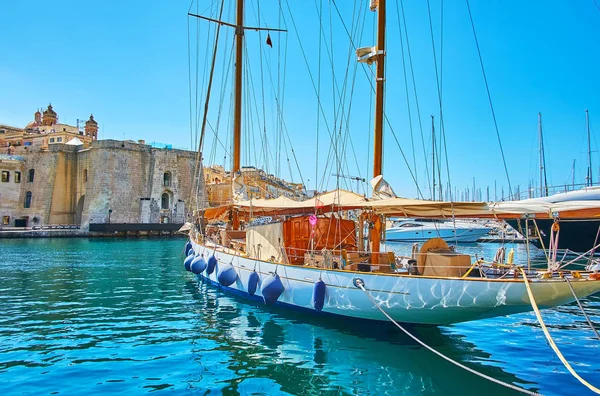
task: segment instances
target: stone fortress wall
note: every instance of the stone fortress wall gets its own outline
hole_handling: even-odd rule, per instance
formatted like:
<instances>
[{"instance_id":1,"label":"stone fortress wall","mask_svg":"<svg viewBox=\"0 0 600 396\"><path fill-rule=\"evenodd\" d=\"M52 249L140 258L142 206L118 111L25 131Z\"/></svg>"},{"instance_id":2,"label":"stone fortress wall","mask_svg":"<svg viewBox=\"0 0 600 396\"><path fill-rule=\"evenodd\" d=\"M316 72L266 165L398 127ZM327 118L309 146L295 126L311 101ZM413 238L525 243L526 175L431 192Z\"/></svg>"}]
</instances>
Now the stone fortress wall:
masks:
<instances>
[{"instance_id":1,"label":"stone fortress wall","mask_svg":"<svg viewBox=\"0 0 600 396\"><path fill-rule=\"evenodd\" d=\"M109 140L94 141L87 149L82 145L54 144L45 149L20 150L16 155L0 157L0 170L8 170L12 175L8 183L0 183L0 218L10 217L8 226L14 226L16 219L26 220L27 226L64 225L77 225L84 231L88 229L90 223L185 223L189 211L196 153L191 151L153 148L140 142ZM17 170L21 172L21 183L14 183L14 174ZM28 192L31 198L29 208L25 207ZM33 181L29 181L29 174L33 169Z\"/></svg>"}]
</instances>

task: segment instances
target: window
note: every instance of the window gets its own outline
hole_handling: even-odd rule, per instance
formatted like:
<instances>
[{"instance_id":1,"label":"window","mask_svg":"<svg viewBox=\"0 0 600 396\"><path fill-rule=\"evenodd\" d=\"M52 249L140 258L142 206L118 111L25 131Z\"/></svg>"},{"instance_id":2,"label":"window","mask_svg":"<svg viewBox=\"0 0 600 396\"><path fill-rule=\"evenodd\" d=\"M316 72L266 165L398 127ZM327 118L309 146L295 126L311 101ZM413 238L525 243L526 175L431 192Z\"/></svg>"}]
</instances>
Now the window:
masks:
<instances>
[{"instance_id":1,"label":"window","mask_svg":"<svg viewBox=\"0 0 600 396\"><path fill-rule=\"evenodd\" d=\"M20 183L21 181L21 172L15 172L14 178L14 182L16 183Z\"/></svg>"},{"instance_id":2,"label":"window","mask_svg":"<svg viewBox=\"0 0 600 396\"><path fill-rule=\"evenodd\" d=\"M168 193L164 193L162 194L161 205L161 209L169 209L169 201L170 201Z\"/></svg>"},{"instance_id":3,"label":"window","mask_svg":"<svg viewBox=\"0 0 600 396\"><path fill-rule=\"evenodd\" d=\"M62 137L57 137L56 140L58 142L62 142Z\"/></svg>"},{"instance_id":4,"label":"window","mask_svg":"<svg viewBox=\"0 0 600 396\"><path fill-rule=\"evenodd\" d=\"M169 172L165 172L163 178L165 188L166 187L170 187L171 183L171 173Z\"/></svg>"},{"instance_id":5,"label":"window","mask_svg":"<svg viewBox=\"0 0 600 396\"><path fill-rule=\"evenodd\" d=\"M1 176L1 181L5 183L10 181L10 172L8 171L2 171Z\"/></svg>"},{"instance_id":6,"label":"window","mask_svg":"<svg viewBox=\"0 0 600 396\"><path fill-rule=\"evenodd\" d=\"M26 194L24 205L24 208L29 208L31 207L32 193L31 191L28 191Z\"/></svg>"},{"instance_id":7,"label":"window","mask_svg":"<svg viewBox=\"0 0 600 396\"><path fill-rule=\"evenodd\" d=\"M54 143L55 139L56 138L50 138L49 141L49 143Z\"/></svg>"},{"instance_id":8,"label":"window","mask_svg":"<svg viewBox=\"0 0 600 396\"><path fill-rule=\"evenodd\" d=\"M3 219L2 224L5 225L9 225L10 223L10 216L3 216Z\"/></svg>"},{"instance_id":9,"label":"window","mask_svg":"<svg viewBox=\"0 0 600 396\"><path fill-rule=\"evenodd\" d=\"M30 182L30 183L34 181L35 172L34 169L30 169L29 171L29 175L28 182Z\"/></svg>"}]
</instances>

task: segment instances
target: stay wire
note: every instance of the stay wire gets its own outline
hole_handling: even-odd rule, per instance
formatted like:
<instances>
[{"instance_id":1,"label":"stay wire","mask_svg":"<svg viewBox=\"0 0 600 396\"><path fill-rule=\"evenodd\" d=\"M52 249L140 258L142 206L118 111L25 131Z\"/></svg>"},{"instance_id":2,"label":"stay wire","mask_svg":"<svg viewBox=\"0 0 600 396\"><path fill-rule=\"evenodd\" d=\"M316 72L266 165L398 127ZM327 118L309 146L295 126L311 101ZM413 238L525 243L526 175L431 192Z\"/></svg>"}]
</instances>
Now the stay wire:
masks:
<instances>
[{"instance_id":1,"label":"stay wire","mask_svg":"<svg viewBox=\"0 0 600 396\"><path fill-rule=\"evenodd\" d=\"M426 152L423 129L419 102L418 98L418 94L412 59L412 55L411 50L406 21L405 12L402 0L399 2L402 14L402 24L404 28L407 48L407 51L411 75L413 90L415 97L415 102L417 114L417 118L419 123L419 128L421 136L421 140L424 158L427 158ZM429 173L429 169L427 161L425 161L425 166L427 179L431 182L431 178ZM423 197L423 196L420 190L417 185L418 193ZM398 15L398 19L400 18ZM398 13L398 7L397 10Z\"/></svg>"},{"instance_id":2,"label":"stay wire","mask_svg":"<svg viewBox=\"0 0 600 396\"><path fill-rule=\"evenodd\" d=\"M405 154L392 127L386 114L384 114L384 118L389 129L397 144L401 154L408 169L412 179L416 186L418 194L422 196L423 195L417 183L416 184L416 179ZM334 7L336 10L344 28L349 38L354 49L357 50L355 45L351 35L348 30L346 25L344 22L340 12L335 2L333 2ZM374 92L375 88L371 78L368 78L371 85L371 88ZM366 65L363 69L368 77L369 75ZM374 75L371 71L371 77L374 77Z\"/></svg>"},{"instance_id":3,"label":"stay wire","mask_svg":"<svg viewBox=\"0 0 600 396\"><path fill-rule=\"evenodd\" d=\"M411 146L413 154L413 166L415 170L416 176L416 182L418 185L418 174L416 162L416 154L414 140L414 136L412 114L411 108L409 87L406 69L406 63L404 51L404 42L402 32L402 28L400 18L399 9L400 8L396 7L396 11L398 20L399 43L400 43L401 54L403 74L405 89L406 102L407 106L408 121L410 133L411 142ZM430 177L427 175L428 179Z\"/></svg>"},{"instance_id":4,"label":"stay wire","mask_svg":"<svg viewBox=\"0 0 600 396\"><path fill-rule=\"evenodd\" d=\"M498 128L497 121L493 105L490 91L487 79L479 45L474 24L470 7L469 0L465 0L467 7L474 37L481 67L486 89L488 99L491 110L492 115L496 133L500 149L505 172L508 184L509 192L509 197L512 197L512 188L509 175L503 148L502 145Z\"/></svg>"},{"instance_id":5,"label":"stay wire","mask_svg":"<svg viewBox=\"0 0 600 396\"><path fill-rule=\"evenodd\" d=\"M440 125L441 133L440 140L442 140L445 130L444 126L443 111L441 80L440 74L438 70L437 59L433 29L432 19L431 14L430 2L431 1L427 0L427 4L428 16L432 49L434 61L434 67L436 79L438 98L440 121ZM433 159L437 162L438 172L438 182L440 186L440 200L442 200L441 194L442 184L441 180L440 161L439 157ZM447 177L450 178L450 173L448 169L448 162L446 162L447 171ZM436 147L436 142L433 142L433 146ZM433 195L435 198L435 191L433 191ZM445 141L445 137L443 140Z\"/></svg>"}]
</instances>

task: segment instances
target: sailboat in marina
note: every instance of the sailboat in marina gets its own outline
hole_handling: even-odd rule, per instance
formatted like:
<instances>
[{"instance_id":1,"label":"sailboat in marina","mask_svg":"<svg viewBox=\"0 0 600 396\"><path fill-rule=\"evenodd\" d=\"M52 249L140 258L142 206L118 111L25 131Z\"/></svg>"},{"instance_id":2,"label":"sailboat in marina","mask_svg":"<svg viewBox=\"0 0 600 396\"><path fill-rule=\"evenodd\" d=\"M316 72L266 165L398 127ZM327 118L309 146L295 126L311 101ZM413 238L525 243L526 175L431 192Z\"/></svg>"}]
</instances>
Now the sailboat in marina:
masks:
<instances>
[{"instance_id":1,"label":"sailboat in marina","mask_svg":"<svg viewBox=\"0 0 600 396\"><path fill-rule=\"evenodd\" d=\"M395 322L440 325L469 321L533 310L531 294L541 309L561 305L600 291L600 274L594 272L526 268L501 258L494 262L473 261L470 256L456 252L438 237L428 240L413 256L402 257L380 248L385 232L385 219L391 217L430 218L521 218L525 216L549 217L558 212L562 218L576 217L582 213L600 215L600 204L592 202L540 203L529 205L510 202L494 203L429 201L399 198L368 198L339 188L302 201L296 201L283 196L273 199L248 199L241 193L237 201L216 207L207 207L196 209L185 252L185 266L203 281L220 288L225 292L270 305L322 315L333 315L377 321L387 320L382 310ZM378 12L378 38L376 46L356 51L359 62L376 63L376 76L373 177L382 176L385 62L385 0L381 0L371 8ZM241 90L244 29L243 0L238 0L236 24L226 24L236 28L235 93L233 131L233 176L240 172L242 94ZM252 222L257 218L268 219L260 222Z\"/></svg>"},{"instance_id":2,"label":"sailboat in marina","mask_svg":"<svg viewBox=\"0 0 600 396\"><path fill-rule=\"evenodd\" d=\"M596 215L582 212L577 216L565 218L558 213L549 218L522 219L516 218L507 220L509 225L523 234L527 232L532 237L532 242L540 249L547 249L554 244L560 252L581 254L586 253L597 253L600 242L600 221ZM584 188L568 190L549 195L545 172L545 164L541 125L541 115L539 115L540 143L540 168L544 172L540 172L540 197L532 198L520 201L524 204L531 205L538 203L550 203L554 204L577 201L600 201L600 187L593 184L592 173L591 140L590 135L589 112L585 110L586 121L588 164ZM575 171L573 166L573 179Z\"/></svg>"}]
</instances>

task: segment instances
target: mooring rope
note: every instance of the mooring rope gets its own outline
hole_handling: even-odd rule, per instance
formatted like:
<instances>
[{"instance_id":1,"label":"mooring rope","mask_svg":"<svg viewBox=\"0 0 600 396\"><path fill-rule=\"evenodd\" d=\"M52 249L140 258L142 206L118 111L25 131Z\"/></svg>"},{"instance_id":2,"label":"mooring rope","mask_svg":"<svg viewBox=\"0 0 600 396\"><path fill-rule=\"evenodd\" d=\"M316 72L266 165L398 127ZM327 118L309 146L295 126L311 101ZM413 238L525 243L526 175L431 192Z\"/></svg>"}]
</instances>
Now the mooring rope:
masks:
<instances>
[{"instance_id":1,"label":"mooring rope","mask_svg":"<svg viewBox=\"0 0 600 396\"><path fill-rule=\"evenodd\" d=\"M589 317L584 310L584 309L573 288L569 280L565 277L564 279L567 283L580 309L587 321L590 326L596 335L596 336L600 341L600 335L593 324Z\"/></svg>"},{"instance_id":2,"label":"mooring rope","mask_svg":"<svg viewBox=\"0 0 600 396\"><path fill-rule=\"evenodd\" d=\"M355 285L361 289L364 292L374 305L378 309L397 327L407 335L422 346L440 357L457 366L478 376L500 385L525 394L534 395L540 395L538 393L524 389L512 384L496 379L485 374L481 373L458 362L436 350L419 339L403 327L384 311L371 296L368 291L364 287L364 283L361 279L356 279Z\"/></svg>"},{"instance_id":3,"label":"mooring rope","mask_svg":"<svg viewBox=\"0 0 600 396\"><path fill-rule=\"evenodd\" d=\"M523 269L519 268L522 274L531 305L534 310L535 314L547 340L549 344L563 364L572 375L584 385L595 393L600 394L600 389L597 388L589 383L581 377L575 371L564 357L556 345L549 332L541 316L539 309L535 300L529 284L529 281Z\"/></svg>"}]
</instances>

